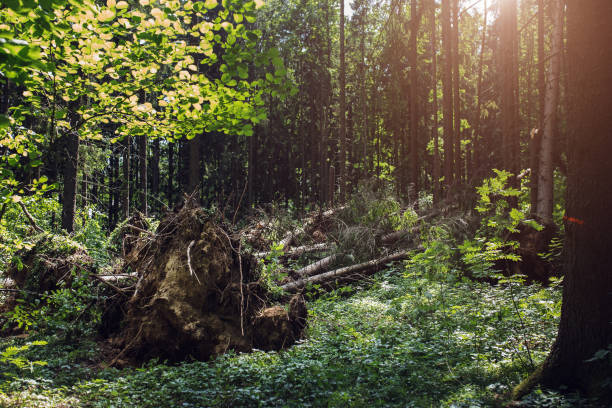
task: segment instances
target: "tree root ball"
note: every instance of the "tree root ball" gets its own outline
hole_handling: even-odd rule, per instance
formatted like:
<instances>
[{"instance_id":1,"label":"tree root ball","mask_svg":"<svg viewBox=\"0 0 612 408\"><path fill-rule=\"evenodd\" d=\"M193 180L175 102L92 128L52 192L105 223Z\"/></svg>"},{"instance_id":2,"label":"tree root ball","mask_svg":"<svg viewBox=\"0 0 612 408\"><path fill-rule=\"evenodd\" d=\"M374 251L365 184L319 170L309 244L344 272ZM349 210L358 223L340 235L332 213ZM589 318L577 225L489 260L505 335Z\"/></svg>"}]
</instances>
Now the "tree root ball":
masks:
<instances>
[{"instance_id":1,"label":"tree root ball","mask_svg":"<svg viewBox=\"0 0 612 408\"><path fill-rule=\"evenodd\" d=\"M230 350L246 352L255 348L269 350L290 346L301 336L305 325L306 313L303 299L296 297L291 300L288 310L281 306L266 307L267 292L259 282L256 260L251 256L239 253L238 244L201 209L186 204L179 212L168 214L161 222L154 236L147 236L140 240L126 257L126 267L140 276L134 293L125 306L127 310L120 331L111 341L121 349L121 357L135 361L144 361L151 358L179 361L190 357L205 360Z\"/></svg>"}]
</instances>

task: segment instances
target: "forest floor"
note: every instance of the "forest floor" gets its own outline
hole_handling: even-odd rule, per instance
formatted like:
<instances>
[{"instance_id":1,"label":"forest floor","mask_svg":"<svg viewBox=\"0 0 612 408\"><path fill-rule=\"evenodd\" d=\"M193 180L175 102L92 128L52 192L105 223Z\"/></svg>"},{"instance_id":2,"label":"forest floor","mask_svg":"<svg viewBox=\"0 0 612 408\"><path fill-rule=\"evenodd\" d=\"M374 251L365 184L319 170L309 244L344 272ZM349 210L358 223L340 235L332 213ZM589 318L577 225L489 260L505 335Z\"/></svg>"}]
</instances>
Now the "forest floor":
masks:
<instances>
[{"instance_id":1,"label":"forest floor","mask_svg":"<svg viewBox=\"0 0 612 408\"><path fill-rule=\"evenodd\" d=\"M461 278L452 273L439 275L413 262L390 265L371 279L323 294L309 301L309 325L305 339L288 349L278 352L228 353L208 362L190 361L174 366L153 360L141 368L101 368L98 344L92 341L63 340L35 335L1 339L0 350L38 340L47 341L47 345L33 345L21 354L26 361L44 361L46 365L29 365L6 375L0 396L0 406L15 407L271 407L344 406L461 407L503 406L513 385L518 384L546 355L556 334L561 296L559 287L526 286L510 282L495 286ZM537 406L572 406L570 401L558 396L539 393Z\"/></svg>"}]
</instances>

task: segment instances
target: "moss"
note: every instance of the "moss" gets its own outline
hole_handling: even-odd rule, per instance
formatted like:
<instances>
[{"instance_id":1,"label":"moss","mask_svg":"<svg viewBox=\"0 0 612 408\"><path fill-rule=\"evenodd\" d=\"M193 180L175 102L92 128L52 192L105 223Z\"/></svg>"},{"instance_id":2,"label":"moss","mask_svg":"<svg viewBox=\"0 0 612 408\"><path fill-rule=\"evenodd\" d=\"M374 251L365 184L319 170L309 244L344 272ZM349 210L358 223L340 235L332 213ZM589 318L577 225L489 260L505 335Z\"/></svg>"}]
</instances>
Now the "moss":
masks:
<instances>
[{"instance_id":1,"label":"moss","mask_svg":"<svg viewBox=\"0 0 612 408\"><path fill-rule=\"evenodd\" d=\"M520 400L525 396L530 393L539 385L542 375L543 368L543 364L540 364L530 375L513 389L512 394L512 400Z\"/></svg>"}]
</instances>

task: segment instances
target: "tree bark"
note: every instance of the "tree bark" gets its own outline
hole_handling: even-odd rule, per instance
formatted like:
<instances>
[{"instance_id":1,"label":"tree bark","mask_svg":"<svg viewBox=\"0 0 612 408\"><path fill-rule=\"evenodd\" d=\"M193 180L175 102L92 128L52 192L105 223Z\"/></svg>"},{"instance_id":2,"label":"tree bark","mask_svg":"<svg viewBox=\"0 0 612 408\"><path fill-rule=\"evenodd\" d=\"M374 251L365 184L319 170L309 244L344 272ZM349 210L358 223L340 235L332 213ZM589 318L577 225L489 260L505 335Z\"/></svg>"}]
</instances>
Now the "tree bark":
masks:
<instances>
[{"instance_id":1,"label":"tree bark","mask_svg":"<svg viewBox=\"0 0 612 408\"><path fill-rule=\"evenodd\" d=\"M569 129L568 188L566 218L566 252L562 310L558 336L547 359L539 371L514 391L518 397L538 383L548 387L566 386L571 390L581 390L588 396L600 397L601 406L610 406L612 399L609 386L602 388L603 383L610 378L609 356L589 362L597 351L608 348L612 341L612 273L612 259L609 255L612 251L610 205L612 198L612 184L608 176L612 173L610 124L612 120L612 72L609 68L612 58L612 2L605 0L567 0L569 83L569 100L572 104L568 124Z\"/></svg>"}]
</instances>

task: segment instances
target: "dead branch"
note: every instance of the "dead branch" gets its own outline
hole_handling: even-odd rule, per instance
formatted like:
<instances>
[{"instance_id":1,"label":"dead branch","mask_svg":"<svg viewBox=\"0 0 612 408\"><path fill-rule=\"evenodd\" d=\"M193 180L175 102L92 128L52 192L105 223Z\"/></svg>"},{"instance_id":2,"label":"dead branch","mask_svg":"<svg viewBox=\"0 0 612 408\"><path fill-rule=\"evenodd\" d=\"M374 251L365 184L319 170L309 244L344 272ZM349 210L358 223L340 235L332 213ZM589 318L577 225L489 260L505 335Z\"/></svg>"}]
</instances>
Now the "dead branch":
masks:
<instances>
[{"instance_id":1,"label":"dead branch","mask_svg":"<svg viewBox=\"0 0 612 408\"><path fill-rule=\"evenodd\" d=\"M111 283L99 276L94 274L88 276L90 276L95 279L108 286L118 293L124 296L128 296L125 292L127 291L126 290L115 285Z\"/></svg>"},{"instance_id":2,"label":"dead branch","mask_svg":"<svg viewBox=\"0 0 612 408\"><path fill-rule=\"evenodd\" d=\"M23 202L19 201L18 204L21 208L29 222L34 229L39 232L44 232L44 230L37 225L34 219Z\"/></svg>"},{"instance_id":3,"label":"dead branch","mask_svg":"<svg viewBox=\"0 0 612 408\"><path fill-rule=\"evenodd\" d=\"M360 273L365 276L372 274L378 271L388 263L401 260L407 259L408 255L406 251L401 251L396 253L380 258L363 263L341 268L327 272L294 281L281 286L282 289L288 292L294 292L309 284L315 284L328 282L337 279L341 279L354 274Z\"/></svg>"},{"instance_id":4,"label":"dead branch","mask_svg":"<svg viewBox=\"0 0 612 408\"><path fill-rule=\"evenodd\" d=\"M189 270L191 275L195 277L199 285L200 284L201 286L201 283L197 275L194 271L191 264L191 260L190 251L192 247L195 243L196 242L192 240L189 245L187 249L187 259Z\"/></svg>"}]
</instances>

